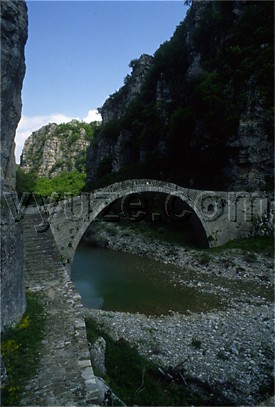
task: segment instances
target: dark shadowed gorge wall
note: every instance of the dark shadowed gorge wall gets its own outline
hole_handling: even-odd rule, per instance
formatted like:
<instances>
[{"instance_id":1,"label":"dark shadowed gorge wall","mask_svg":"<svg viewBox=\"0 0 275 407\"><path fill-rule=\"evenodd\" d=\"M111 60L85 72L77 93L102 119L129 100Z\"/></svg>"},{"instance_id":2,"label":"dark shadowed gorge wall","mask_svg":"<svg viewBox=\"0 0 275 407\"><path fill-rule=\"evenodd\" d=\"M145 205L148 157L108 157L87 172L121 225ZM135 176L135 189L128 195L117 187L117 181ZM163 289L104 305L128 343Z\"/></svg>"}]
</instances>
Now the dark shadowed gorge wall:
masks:
<instances>
[{"instance_id":1,"label":"dark shadowed gorge wall","mask_svg":"<svg viewBox=\"0 0 275 407\"><path fill-rule=\"evenodd\" d=\"M124 86L107 100L102 107L103 126L88 150L88 189L129 178L147 178L170 181L183 186L197 189L250 191L271 189L273 185L273 120L274 18L274 1L199 1L193 0L185 19L177 28L171 39L162 44L152 57L143 54L140 59L132 61L130 65L133 69L131 76L126 78Z\"/></svg>"},{"instance_id":2,"label":"dark shadowed gorge wall","mask_svg":"<svg viewBox=\"0 0 275 407\"><path fill-rule=\"evenodd\" d=\"M1 167L1 329L18 321L25 310L26 303L24 285L24 256L22 232L20 223L14 221L3 194L12 194L16 200L14 191L15 183L15 170L14 141L16 129L21 116L21 110L22 106L21 97L22 84L25 73L25 64L24 49L27 38L28 25L26 1L14 1L6 0L1 2L1 93L0 97L1 103L1 159L0 163Z\"/></svg>"}]
</instances>

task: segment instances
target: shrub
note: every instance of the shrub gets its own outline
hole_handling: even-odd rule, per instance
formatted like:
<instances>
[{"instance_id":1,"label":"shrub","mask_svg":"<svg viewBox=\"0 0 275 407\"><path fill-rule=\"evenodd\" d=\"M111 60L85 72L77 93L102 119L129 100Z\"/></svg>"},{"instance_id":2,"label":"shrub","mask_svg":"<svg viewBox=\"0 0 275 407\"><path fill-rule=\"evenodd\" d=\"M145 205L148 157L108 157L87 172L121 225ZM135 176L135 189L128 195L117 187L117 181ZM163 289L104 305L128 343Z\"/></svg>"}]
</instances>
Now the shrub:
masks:
<instances>
[{"instance_id":1,"label":"shrub","mask_svg":"<svg viewBox=\"0 0 275 407\"><path fill-rule=\"evenodd\" d=\"M46 319L43 307L37 295L33 294L27 294L27 309L20 323L14 328L10 328L2 335L1 342L1 350L8 377L8 384L1 389L1 397L2 395L1 405L6 406L15 406L19 405L21 394L23 389L27 382L35 373L38 366L39 358L39 351L40 343L44 336L44 331Z\"/></svg>"},{"instance_id":2,"label":"shrub","mask_svg":"<svg viewBox=\"0 0 275 407\"><path fill-rule=\"evenodd\" d=\"M206 253L204 253L200 255L197 259L197 260L200 265L208 265L211 259L211 257Z\"/></svg>"}]
</instances>

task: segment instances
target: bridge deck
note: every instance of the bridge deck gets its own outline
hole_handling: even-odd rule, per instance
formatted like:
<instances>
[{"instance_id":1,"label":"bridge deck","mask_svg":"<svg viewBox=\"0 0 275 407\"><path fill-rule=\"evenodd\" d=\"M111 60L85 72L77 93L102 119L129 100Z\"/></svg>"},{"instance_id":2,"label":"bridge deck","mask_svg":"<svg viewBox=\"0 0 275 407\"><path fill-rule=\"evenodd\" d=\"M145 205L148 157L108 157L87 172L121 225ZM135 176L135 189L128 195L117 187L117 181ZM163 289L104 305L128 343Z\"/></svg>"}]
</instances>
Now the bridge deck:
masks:
<instances>
[{"instance_id":1,"label":"bridge deck","mask_svg":"<svg viewBox=\"0 0 275 407\"><path fill-rule=\"evenodd\" d=\"M97 402L97 388L89 357L88 345L84 320L82 314L82 306L80 299L59 259L59 255L50 229L44 233L37 233L34 226L40 223L38 215L26 215L23 223L25 248L26 272L26 286L32 291L39 291L48 317L47 321L45 337L40 349L40 364L37 374L30 382L26 388L23 397L22 404L30 406L36 405L43 406L64 405L77 406L91 405Z\"/></svg>"}]
</instances>

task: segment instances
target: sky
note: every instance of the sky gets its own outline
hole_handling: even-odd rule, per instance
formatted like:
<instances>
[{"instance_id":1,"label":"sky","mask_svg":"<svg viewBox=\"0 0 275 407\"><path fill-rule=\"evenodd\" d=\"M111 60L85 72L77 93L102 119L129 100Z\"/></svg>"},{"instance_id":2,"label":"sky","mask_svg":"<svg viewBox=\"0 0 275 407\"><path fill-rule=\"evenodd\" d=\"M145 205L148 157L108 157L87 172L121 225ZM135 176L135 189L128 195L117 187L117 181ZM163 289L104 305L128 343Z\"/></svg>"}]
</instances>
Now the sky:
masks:
<instances>
[{"instance_id":1,"label":"sky","mask_svg":"<svg viewBox=\"0 0 275 407\"><path fill-rule=\"evenodd\" d=\"M29 24L28 40L25 48L26 70L22 94L23 109L16 136L16 160L18 164L25 139L34 131L51 122L64 123L74 118L88 122L101 119L96 109L102 106L105 100L123 85L123 80L131 71L129 62L144 53L152 55L162 43L170 39L179 23L184 19L187 9L183 1L141 1L46 1L35 0L27 1Z\"/></svg>"}]
</instances>

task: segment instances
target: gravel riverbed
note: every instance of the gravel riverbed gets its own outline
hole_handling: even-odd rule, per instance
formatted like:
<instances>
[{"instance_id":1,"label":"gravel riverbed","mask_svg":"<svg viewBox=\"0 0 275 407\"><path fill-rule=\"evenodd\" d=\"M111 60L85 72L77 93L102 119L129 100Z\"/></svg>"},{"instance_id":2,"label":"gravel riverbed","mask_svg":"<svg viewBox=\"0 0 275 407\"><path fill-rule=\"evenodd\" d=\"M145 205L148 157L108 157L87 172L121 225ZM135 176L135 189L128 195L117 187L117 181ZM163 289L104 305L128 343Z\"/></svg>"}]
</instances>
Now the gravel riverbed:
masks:
<instances>
[{"instance_id":1,"label":"gravel riverbed","mask_svg":"<svg viewBox=\"0 0 275 407\"><path fill-rule=\"evenodd\" d=\"M137 235L129 228L121 228L117 223L97 228L96 239L109 248L149 257L179 266L169 278L175 284L184 284L196 288L198 292L203 291L220 295L224 300L226 309L214 311L197 313L187 312L182 314L171 311L167 314L159 317L99 310L86 310L86 316L91 316L117 340L122 338L137 346L140 353L155 362L161 367L175 367L181 363L187 376L196 378L211 385L214 389L218 388L233 405L254 406L269 397L272 388L274 368L273 315L273 260L263 255L255 255L236 249L227 249L220 253L205 257L198 251L168 243L159 242Z\"/></svg>"}]
</instances>

